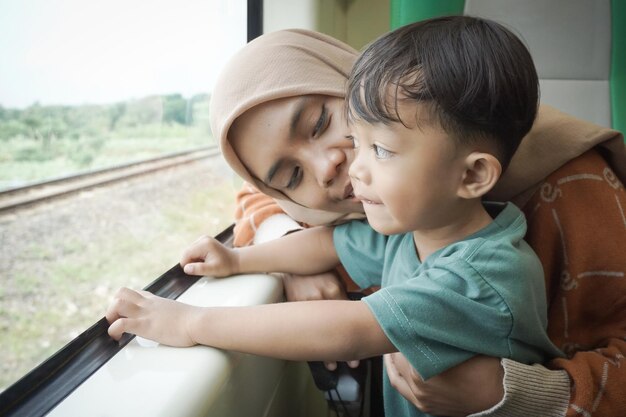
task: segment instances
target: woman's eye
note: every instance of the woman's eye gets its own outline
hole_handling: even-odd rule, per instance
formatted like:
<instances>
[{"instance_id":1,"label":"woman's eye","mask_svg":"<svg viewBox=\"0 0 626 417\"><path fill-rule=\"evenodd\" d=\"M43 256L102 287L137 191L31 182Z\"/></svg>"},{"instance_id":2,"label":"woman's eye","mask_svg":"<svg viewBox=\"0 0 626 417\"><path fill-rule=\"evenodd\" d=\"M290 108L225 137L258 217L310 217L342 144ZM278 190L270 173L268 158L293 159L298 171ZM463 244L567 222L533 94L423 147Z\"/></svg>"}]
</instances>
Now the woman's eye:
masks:
<instances>
[{"instance_id":1,"label":"woman's eye","mask_svg":"<svg viewBox=\"0 0 626 417\"><path fill-rule=\"evenodd\" d=\"M351 135L347 135L346 138L347 139L352 143L353 148L357 148L358 147L358 143L354 136Z\"/></svg>"},{"instance_id":2,"label":"woman's eye","mask_svg":"<svg viewBox=\"0 0 626 417\"><path fill-rule=\"evenodd\" d=\"M288 189L292 189L296 188L300 181L302 171L300 167L295 167L293 171L287 186Z\"/></svg>"},{"instance_id":3,"label":"woman's eye","mask_svg":"<svg viewBox=\"0 0 626 417\"><path fill-rule=\"evenodd\" d=\"M319 134L324 128L327 122L328 116L327 108L326 108L325 104L323 104L320 116L317 121L315 125L312 134L313 138L314 137L318 136Z\"/></svg>"},{"instance_id":4,"label":"woman's eye","mask_svg":"<svg viewBox=\"0 0 626 417\"><path fill-rule=\"evenodd\" d=\"M379 146L374 144L372 146L374 150L376 158L381 159L387 159L394 155L389 151Z\"/></svg>"}]
</instances>

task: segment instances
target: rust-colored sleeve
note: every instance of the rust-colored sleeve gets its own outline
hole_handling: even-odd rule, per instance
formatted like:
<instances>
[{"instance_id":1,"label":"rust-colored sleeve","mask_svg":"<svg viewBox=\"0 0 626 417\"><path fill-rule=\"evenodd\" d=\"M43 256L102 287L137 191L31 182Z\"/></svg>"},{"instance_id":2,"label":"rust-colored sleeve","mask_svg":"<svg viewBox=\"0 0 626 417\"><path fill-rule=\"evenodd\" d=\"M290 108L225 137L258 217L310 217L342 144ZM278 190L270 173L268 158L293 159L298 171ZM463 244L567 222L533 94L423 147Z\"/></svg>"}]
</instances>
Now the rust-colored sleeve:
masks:
<instances>
[{"instance_id":1,"label":"rust-colored sleeve","mask_svg":"<svg viewBox=\"0 0 626 417\"><path fill-rule=\"evenodd\" d=\"M528 223L526 239L538 254L544 266L548 296L548 331L551 338L566 354L568 358L556 359L547 364L548 368L566 370L572 381L570 401L567 416L591 415L598 416L626 416L626 363L624 359L626 351L626 192L623 185L615 176L607 163L597 151L591 150L566 164L548 177L524 208Z\"/></svg>"},{"instance_id":2,"label":"rust-colored sleeve","mask_svg":"<svg viewBox=\"0 0 626 417\"><path fill-rule=\"evenodd\" d=\"M274 200L273 198L264 194L248 183L244 183L241 189L236 196L235 224L234 231L234 240L233 245L237 247L251 245L258 227L262 222L271 216L276 214L285 213Z\"/></svg>"}]
</instances>

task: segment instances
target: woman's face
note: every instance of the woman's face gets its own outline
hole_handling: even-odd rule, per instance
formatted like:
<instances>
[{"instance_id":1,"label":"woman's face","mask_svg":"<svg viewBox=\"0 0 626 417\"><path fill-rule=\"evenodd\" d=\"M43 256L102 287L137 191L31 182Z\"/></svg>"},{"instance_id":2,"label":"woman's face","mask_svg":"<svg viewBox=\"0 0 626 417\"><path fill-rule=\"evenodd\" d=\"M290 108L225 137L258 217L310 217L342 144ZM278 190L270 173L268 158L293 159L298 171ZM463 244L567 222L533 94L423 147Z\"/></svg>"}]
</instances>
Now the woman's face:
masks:
<instances>
[{"instance_id":1,"label":"woman's face","mask_svg":"<svg viewBox=\"0 0 626 417\"><path fill-rule=\"evenodd\" d=\"M344 101L340 98L318 95L305 95L271 101L252 108L236 119L229 131L229 139L236 153L252 175L269 187L281 192L288 199L310 208L340 213L364 212L361 203L355 199L347 170L353 158L353 143L348 139L349 131L344 112Z\"/></svg>"}]
</instances>

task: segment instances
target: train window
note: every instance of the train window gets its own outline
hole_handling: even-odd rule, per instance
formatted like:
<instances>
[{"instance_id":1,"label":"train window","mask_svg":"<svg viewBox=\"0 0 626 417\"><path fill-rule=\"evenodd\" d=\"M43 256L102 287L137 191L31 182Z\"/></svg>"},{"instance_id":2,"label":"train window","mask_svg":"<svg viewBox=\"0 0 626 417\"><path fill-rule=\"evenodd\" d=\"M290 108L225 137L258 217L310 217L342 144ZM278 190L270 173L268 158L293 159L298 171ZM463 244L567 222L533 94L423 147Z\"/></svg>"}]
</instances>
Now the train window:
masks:
<instances>
[{"instance_id":1,"label":"train window","mask_svg":"<svg viewBox=\"0 0 626 417\"><path fill-rule=\"evenodd\" d=\"M246 0L111 0L104 2L27 0L0 3L0 49L3 55L0 70L0 320L0 392L103 316L107 304L118 286L140 289L178 262L182 250L201 234L215 235L232 221L235 188L232 175L218 156L208 122L208 104L213 83L224 62L246 42Z\"/></svg>"}]
</instances>

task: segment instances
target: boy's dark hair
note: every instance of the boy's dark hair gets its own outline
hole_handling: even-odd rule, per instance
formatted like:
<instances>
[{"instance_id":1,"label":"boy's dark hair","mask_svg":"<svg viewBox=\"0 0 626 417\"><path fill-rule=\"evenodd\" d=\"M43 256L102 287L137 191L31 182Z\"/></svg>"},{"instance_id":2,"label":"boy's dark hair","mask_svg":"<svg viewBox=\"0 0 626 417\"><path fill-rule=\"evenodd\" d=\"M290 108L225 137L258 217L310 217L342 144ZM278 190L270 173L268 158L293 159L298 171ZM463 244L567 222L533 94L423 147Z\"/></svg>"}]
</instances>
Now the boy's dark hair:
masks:
<instances>
[{"instance_id":1,"label":"boy's dark hair","mask_svg":"<svg viewBox=\"0 0 626 417\"><path fill-rule=\"evenodd\" d=\"M496 147L496 155L505 169L523 137L530 129L536 116L538 104L538 78L530 53L518 37L496 22L468 16L449 16L422 21L404 26L379 38L368 46L355 63L348 83L347 100L348 116L350 120L363 120L369 123L384 123L401 122L397 108L399 99L428 104L432 114L445 131L461 143L487 141Z\"/></svg>"}]
</instances>

